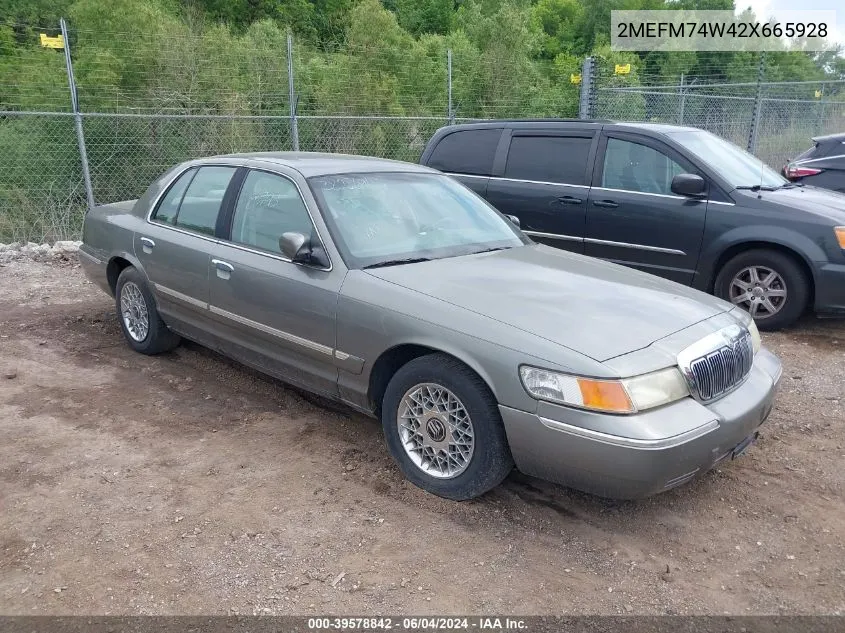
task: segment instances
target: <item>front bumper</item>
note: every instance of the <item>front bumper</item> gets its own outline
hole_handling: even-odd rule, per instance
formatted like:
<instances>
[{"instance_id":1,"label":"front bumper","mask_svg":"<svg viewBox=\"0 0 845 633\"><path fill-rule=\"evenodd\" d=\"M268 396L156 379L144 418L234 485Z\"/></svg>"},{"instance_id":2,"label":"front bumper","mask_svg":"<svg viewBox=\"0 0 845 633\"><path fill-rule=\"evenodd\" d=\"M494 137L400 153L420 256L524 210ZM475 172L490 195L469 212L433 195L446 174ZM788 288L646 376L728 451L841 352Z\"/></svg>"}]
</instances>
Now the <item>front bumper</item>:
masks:
<instances>
[{"instance_id":1,"label":"front bumper","mask_svg":"<svg viewBox=\"0 0 845 633\"><path fill-rule=\"evenodd\" d=\"M780 361L764 348L756 356L751 372L743 384L733 392L706 406L688 398L663 407L624 418L546 405L536 414L499 406L516 467L524 473L605 497L621 499L641 498L673 488L712 468L723 460L731 458L734 450L755 433L771 411L777 385L782 371ZM604 428L619 428L620 419L633 430L625 436L598 430Z\"/></svg>"},{"instance_id":2,"label":"front bumper","mask_svg":"<svg viewBox=\"0 0 845 633\"><path fill-rule=\"evenodd\" d=\"M826 263L817 265L815 280L815 311L822 316L845 316L845 265Z\"/></svg>"}]
</instances>

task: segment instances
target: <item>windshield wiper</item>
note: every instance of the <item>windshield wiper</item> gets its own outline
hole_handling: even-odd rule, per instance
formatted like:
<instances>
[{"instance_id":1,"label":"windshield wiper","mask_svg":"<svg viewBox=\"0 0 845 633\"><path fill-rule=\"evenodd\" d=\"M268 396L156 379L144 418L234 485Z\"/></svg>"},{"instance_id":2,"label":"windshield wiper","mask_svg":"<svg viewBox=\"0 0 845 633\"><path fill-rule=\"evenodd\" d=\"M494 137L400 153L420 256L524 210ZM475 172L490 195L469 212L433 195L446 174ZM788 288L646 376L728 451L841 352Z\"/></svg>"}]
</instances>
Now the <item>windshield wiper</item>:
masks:
<instances>
[{"instance_id":1,"label":"windshield wiper","mask_svg":"<svg viewBox=\"0 0 845 633\"><path fill-rule=\"evenodd\" d=\"M467 253L471 255L490 252L505 250L508 250L513 247L493 247L470 252L471 253Z\"/></svg>"},{"instance_id":2,"label":"windshield wiper","mask_svg":"<svg viewBox=\"0 0 845 633\"><path fill-rule=\"evenodd\" d=\"M749 190L753 192L757 192L762 190L767 191L775 191L777 188L769 186L755 185L741 185L736 187L737 190Z\"/></svg>"},{"instance_id":3,"label":"windshield wiper","mask_svg":"<svg viewBox=\"0 0 845 633\"><path fill-rule=\"evenodd\" d=\"M415 257L417 258L393 259L375 263L363 267L363 269L367 269L383 267L421 262L430 261L430 258L422 257Z\"/></svg>"},{"instance_id":4,"label":"windshield wiper","mask_svg":"<svg viewBox=\"0 0 845 633\"><path fill-rule=\"evenodd\" d=\"M795 187L805 187L804 183L796 182L787 182L777 188L779 189L789 189Z\"/></svg>"}]
</instances>

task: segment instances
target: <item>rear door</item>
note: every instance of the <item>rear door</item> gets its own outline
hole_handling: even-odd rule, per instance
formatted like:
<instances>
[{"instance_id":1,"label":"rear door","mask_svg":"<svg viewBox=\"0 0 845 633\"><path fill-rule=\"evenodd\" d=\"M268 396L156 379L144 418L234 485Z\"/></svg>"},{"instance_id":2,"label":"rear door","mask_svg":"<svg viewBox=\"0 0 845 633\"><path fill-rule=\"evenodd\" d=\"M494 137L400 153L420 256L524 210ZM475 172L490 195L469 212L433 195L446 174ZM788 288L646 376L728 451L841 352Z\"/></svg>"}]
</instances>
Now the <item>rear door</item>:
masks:
<instances>
[{"instance_id":1,"label":"rear door","mask_svg":"<svg viewBox=\"0 0 845 633\"><path fill-rule=\"evenodd\" d=\"M461 129L448 133L440 139L430 152L423 156L423 164L449 174L483 197L486 196L489 177L492 171L495 157L502 134L502 128L480 128L478 129Z\"/></svg>"},{"instance_id":2,"label":"rear door","mask_svg":"<svg viewBox=\"0 0 845 633\"><path fill-rule=\"evenodd\" d=\"M595 136L595 130L572 130L563 131L512 130L505 160L494 169L494 174L487 186L487 199L503 213L514 215L520 219L522 230L536 240L566 250L582 253L586 222L586 213Z\"/></svg>"},{"instance_id":3,"label":"rear door","mask_svg":"<svg viewBox=\"0 0 845 633\"><path fill-rule=\"evenodd\" d=\"M585 244L585 254L629 266L688 285L692 283L702 243L708 202L704 199L694 199L672 194L670 187L672 178L679 173L695 173L705 177L685 158L673 149L658 140L633 133L603 132L599 145L592 187L589 198Z\"/></svg>"},{"instance_id":4,"label":"rear door","mask_svg":"<svg viewBox=\"0 0 845 633\"><path fill-rule=\"evenodd\" d=\"M238 168L230 166L207 165L188 169L175 179L155 207L144 230L135 234L135 252L154 288L158 307L168 322L177 321L203 330L208 318L208 274L211 249L216 242L215 232L217 220L223 200Z\"/></svg>"}]
</instances>

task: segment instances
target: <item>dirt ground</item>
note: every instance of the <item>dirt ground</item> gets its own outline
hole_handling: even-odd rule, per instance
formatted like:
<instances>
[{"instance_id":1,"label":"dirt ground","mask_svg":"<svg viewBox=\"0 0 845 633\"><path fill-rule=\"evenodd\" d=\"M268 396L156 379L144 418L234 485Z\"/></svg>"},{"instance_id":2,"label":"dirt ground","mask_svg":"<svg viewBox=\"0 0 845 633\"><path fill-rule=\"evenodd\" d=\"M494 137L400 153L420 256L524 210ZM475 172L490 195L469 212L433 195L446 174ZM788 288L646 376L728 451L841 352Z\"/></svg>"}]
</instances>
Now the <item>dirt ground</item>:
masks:
<instances>
[{"instance_id":1,"label":"dirt ground","mask_svg":"<svg viewBox=\"0 0 845 633\"><path fill-rule=\"evenodd\" d=\"M284 386L190 343L155 359L135 354L123 343L110 298L88 283L74 263L53 264L19 260L0 267L0 612L7 614L448 614L471 613L525 614L845 614L845 324L811 319L792 331L763 337L786 365L781 394L759 442L745 457L667 494L636 503L606 501L514 473L502 486L479 500L460 504L433 497L405 482L387 454L377 421L316 405Z\"/></svg>"}]
</instances>

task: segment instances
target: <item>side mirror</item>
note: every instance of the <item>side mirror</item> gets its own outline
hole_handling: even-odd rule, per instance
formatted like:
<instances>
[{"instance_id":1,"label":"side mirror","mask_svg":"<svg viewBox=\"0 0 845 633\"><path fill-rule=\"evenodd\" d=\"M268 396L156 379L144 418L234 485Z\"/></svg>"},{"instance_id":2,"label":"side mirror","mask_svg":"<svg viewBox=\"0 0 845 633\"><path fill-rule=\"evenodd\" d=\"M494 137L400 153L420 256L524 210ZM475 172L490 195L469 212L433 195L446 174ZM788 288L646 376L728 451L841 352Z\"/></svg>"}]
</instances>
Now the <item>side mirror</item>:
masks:
<instances>
[{"instance_id":1,"label":"side mirror","mask_svg":"<svg viewBox=\"0 0 845 633\"><path fill-rule=\"evenodd\" d=\"M283 255L292 261L302 263L307 261L310 254L310 246L309 241L302 233L286 232L280 237L279 242L280 249Z\"/></svg>"},{"instance_id":2,"label":"side mirror","mask_svg":"<svg viewBox=\"0 0 845 633\"><path fill-rule=\"evenodd\" d=\"M698 198L705 196L707 187L705 181L702 177L695 174L684 173L675 175L671 183L671 191L676 194L688 197Z\"/></svg>"},{"instance_id":3,"label":"side mirror","mask_svg":"<svg viewBox=\"0 0 845 633\"><path fill-rule=\"evenodd\" d=\"M518 217L517 217L513 215L505 214L505 217L513 223L517 228L521 228L521 223Z\"/></svg>"},{"instance_id":4,"label":"side mirror","mask_svg":"<svg viewBox=\"0 0 845 633\"><path fill-rule=\"evenodd\" d=\"M330 262L320 242L314 243L303 234L295 232L286 232L279 238L279 246L283 255L295 263L310 265L326 269L330 269Z\"/></svg>"}]
</instances>

